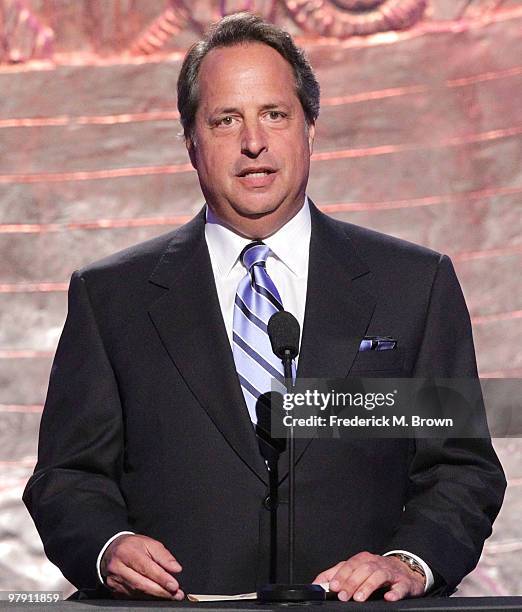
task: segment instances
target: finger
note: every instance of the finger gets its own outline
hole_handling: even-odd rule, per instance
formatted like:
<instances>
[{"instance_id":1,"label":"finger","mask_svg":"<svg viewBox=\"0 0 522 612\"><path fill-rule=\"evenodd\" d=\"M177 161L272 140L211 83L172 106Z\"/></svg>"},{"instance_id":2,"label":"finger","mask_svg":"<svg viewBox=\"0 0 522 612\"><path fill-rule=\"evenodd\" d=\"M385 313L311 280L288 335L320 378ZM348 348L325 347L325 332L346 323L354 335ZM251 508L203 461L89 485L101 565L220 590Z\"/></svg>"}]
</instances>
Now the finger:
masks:
<instances>
[{"instance_id":1,"label":"finger","mask_svg":"<svg viewBox=\"0 0 522 612\"><path fill-rule=\"evenodd\" d=\"M179 583L173 576L151 558L148 552L134 551L134 553L127 558L122 560L125 566L138 573L160 586L165 590L175 594L179 588Z\"/></svg>"},{"instance_id":2,"label":"finger","mask_svg":"<svg viewBox=\"0 0 522 612\"><path fill-rule=\"evenodd\" d=\"M361 551L340 564L340 570L330 579L330 588L334 591L339 591L341 587L342 582L346 580L351 574L354 571L359 567L365 564L373 563L381 558L379 556L372 554L367 551Z\"/></svg>"},{"instance_id":3,"label":"finger","mask_svg":"<svg viewBox=\"0 0 522 612\"><path fill-rule=\"evenodd\" d=\"M392 585L392 588L384 594L384 598L388 601L398 601L408 596L409 592L409 588L407 582L399 581Z\"/></svg>"},{"instance_id":4,"label":"finger","mask_svg":"<svg viewBox=\"0 0 522 612\"><path fill-rule=\"evenodd\" d=\"M183 590L180 589L175 593L174 598L175 600L180 601L184 599L185 598L185 594Z\"/></svg>"},{"instance_id":5,"label":"finger","mask_svg":"<svg viewBox=\"0 0 522 612\"><path fill-rule=\"evenodd\" d=\"M146 542L147 549L152 559L159 565L168 571L177 573L182 571L182 566L178 561L168 550L163 544L152 540L152 543Z\"/></svg>"},{"instance_id":6,"label":"finger","mask_svg":"<svg viewBox=\"0 0 522 612\"><path fill-rule=\"evenodd\" d=\"M394 575L386 568L382 568L375 571L363 582L356 588L352 598L358 602L366 601L371 594L376 590L384 586L391 584Z\"/></svg>"},{"instance_id":7,"label":"finger","mask_svg":"<svg viewBox=\"0 0 522 612\"><path fill-rule=\"evenodd\" d=\"M379 566L371 561L360 565L352 571L350 575L340 582L338 598L342 601L349 601L354 595L373 574L380 570Z\"/></svg>"},{"instance_id":8,"label":"finger","mask_svg":"<svg viewBox=\"0 0 522 612\"><path fill-rule=\"evenodd\" d=\"M132 592L125 585L121 583L119 579L113 576L109 576L106 580L107 587L108 586L114 594L114 596L117 595L120 597L124 598L132 596Z\"/></svg>"},{"instance_id":9,"label":"finger","mask_svg":"<svg viewBox=\"0 0 522 612\"><path fill-rule=\"evenodd\" d=\"M313 580L313 584L329 583L338 570L343 564L345 562L341 561L341 562L317 575L315 579Z\"/></svg>"},{"instance_id":10,"label":"finger","mask_svg":"<svg viewBox=\"0 0 522 612\"><path fill-rule=\"evenodd\" d=\"M348 560L341 564L336 573L332 577L330 581L330 589L337 592L344 588L344 586L347 582L357 567L352 561Z\"/></svg>"},{"instance_id":11,"label":"finger","mask_svg":"<svg viewBox=\"0 0 522 612\"><path fill-rule=\"evenodd\" d=\"M111 579L107 581L107 584L112 587L113 595L111 596L115 599L126 600L130 599L135 600L140 600L153 599L158 600L163 599L126 586L122 582L122 577L111 577Z\"/></svg>"},{"instance_id":12,"label":"finger","mask_svg":"<svg viewBox=\"0 0 522 612\"><path fill-rule=\"evenodd\" d=\"M124 566L121 571L117 579L127 590L135 591L164 599L171 599L175 596L175 592L172 592L164 588L159 584L131 568Z\"/></svg>"}]
</instances>

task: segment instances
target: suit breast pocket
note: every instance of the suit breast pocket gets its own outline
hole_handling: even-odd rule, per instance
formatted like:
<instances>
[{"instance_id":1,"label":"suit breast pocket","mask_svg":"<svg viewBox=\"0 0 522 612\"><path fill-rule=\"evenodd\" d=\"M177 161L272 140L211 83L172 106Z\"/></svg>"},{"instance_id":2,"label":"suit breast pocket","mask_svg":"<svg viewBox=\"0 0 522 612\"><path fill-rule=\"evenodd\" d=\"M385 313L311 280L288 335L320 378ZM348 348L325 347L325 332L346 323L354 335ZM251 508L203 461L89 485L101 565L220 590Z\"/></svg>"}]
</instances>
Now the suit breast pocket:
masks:
<instances>
[{"instance_id":1,"label":"suit breast pocket","mask_svg":"<svg viewBox=\"0 0 522 612\"><path fill-rule=\"evenodd\" d=\"M367 373L374 372L381 374L385 372L393 373L397 373L401 371L403 366L404 355L400 348L391 350L385 350L379 351L375 350L358 352L350 371L351 376L357 373L358 376L361 372Z\"/></svg>"}]
</instances>

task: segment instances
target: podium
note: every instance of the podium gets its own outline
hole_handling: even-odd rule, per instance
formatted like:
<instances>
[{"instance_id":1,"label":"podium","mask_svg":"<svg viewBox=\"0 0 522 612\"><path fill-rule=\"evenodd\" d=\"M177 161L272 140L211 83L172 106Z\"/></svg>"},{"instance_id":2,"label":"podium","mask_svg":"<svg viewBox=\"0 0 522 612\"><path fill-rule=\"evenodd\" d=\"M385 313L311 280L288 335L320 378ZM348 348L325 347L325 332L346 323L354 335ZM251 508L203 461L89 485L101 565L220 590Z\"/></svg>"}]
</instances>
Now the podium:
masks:
<instances>
[{"instance_id":1,"label":"podium","mask_svg":"<svg viewBox=\"0 0 522 612\"><path fill-rule=\"evenodd\" d=\"M261 604L254 602L231 601L227 602L200 603L163 601L141 601L86 599L61 601L55 604L38 604L38 610L47 609L54 612L130 612L138 610L163 611L167 609L200 612L206 611L263 612L284 611L291 607L293 611L316 612L396 612L400 611L413 612L481 611L518 612L522 611L522 595L511 597L475 597L425 598L410 599L397 602L371 601L362 603L352 602L327 601L309 604ZM0 610L35 611L34 604L11 604L6 601L0 601Z\"/></svg>"}]
</instances>

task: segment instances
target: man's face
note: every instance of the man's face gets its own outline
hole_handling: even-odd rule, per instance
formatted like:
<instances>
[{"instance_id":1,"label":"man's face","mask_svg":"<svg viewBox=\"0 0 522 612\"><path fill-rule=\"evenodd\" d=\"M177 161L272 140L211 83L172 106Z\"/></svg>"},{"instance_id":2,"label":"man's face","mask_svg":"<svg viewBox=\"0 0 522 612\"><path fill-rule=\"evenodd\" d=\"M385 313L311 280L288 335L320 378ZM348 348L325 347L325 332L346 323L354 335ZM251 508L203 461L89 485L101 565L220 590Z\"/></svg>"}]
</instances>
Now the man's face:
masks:
<instances>
[{"instance_id":1,"label":"man's face","mask_svg":"<svg viewBox=\"0 0 522 612\"><path fill-rule=\"evenodd\" d=\"M314 125L307 126L304 113L296 92L294 75L290 64L273 48L261 43L249 43L211 50L201 63L199 75L199 106L196 116L194 141L187 144L192 163L197 171L203 193L209 206L224 224L239 234L252 238L264 238L274 233L298 212L304 201L314 134Z\"/></svg>"}]
</instances>

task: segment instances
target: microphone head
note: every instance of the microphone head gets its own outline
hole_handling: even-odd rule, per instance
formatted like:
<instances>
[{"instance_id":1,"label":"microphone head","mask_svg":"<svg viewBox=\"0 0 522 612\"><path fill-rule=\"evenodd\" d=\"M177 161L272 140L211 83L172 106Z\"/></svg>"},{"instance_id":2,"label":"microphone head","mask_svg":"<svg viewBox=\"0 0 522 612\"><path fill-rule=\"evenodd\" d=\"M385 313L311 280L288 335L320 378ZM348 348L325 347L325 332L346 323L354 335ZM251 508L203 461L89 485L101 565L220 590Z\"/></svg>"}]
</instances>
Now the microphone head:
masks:
<instances>
[{"instance_id":1,"label":"microphone head","mask_svg":"<svg viewBox=\"0 0 522 612\"><path fill-rule=\"evenodd\" d=\"M280 311L272 315L268 323L268 332L273 352L281 359L288 355L293 359L299 354L299 345L300 327L298 322L292 314L286 311Z\"/></svg>"}]
</instances>

